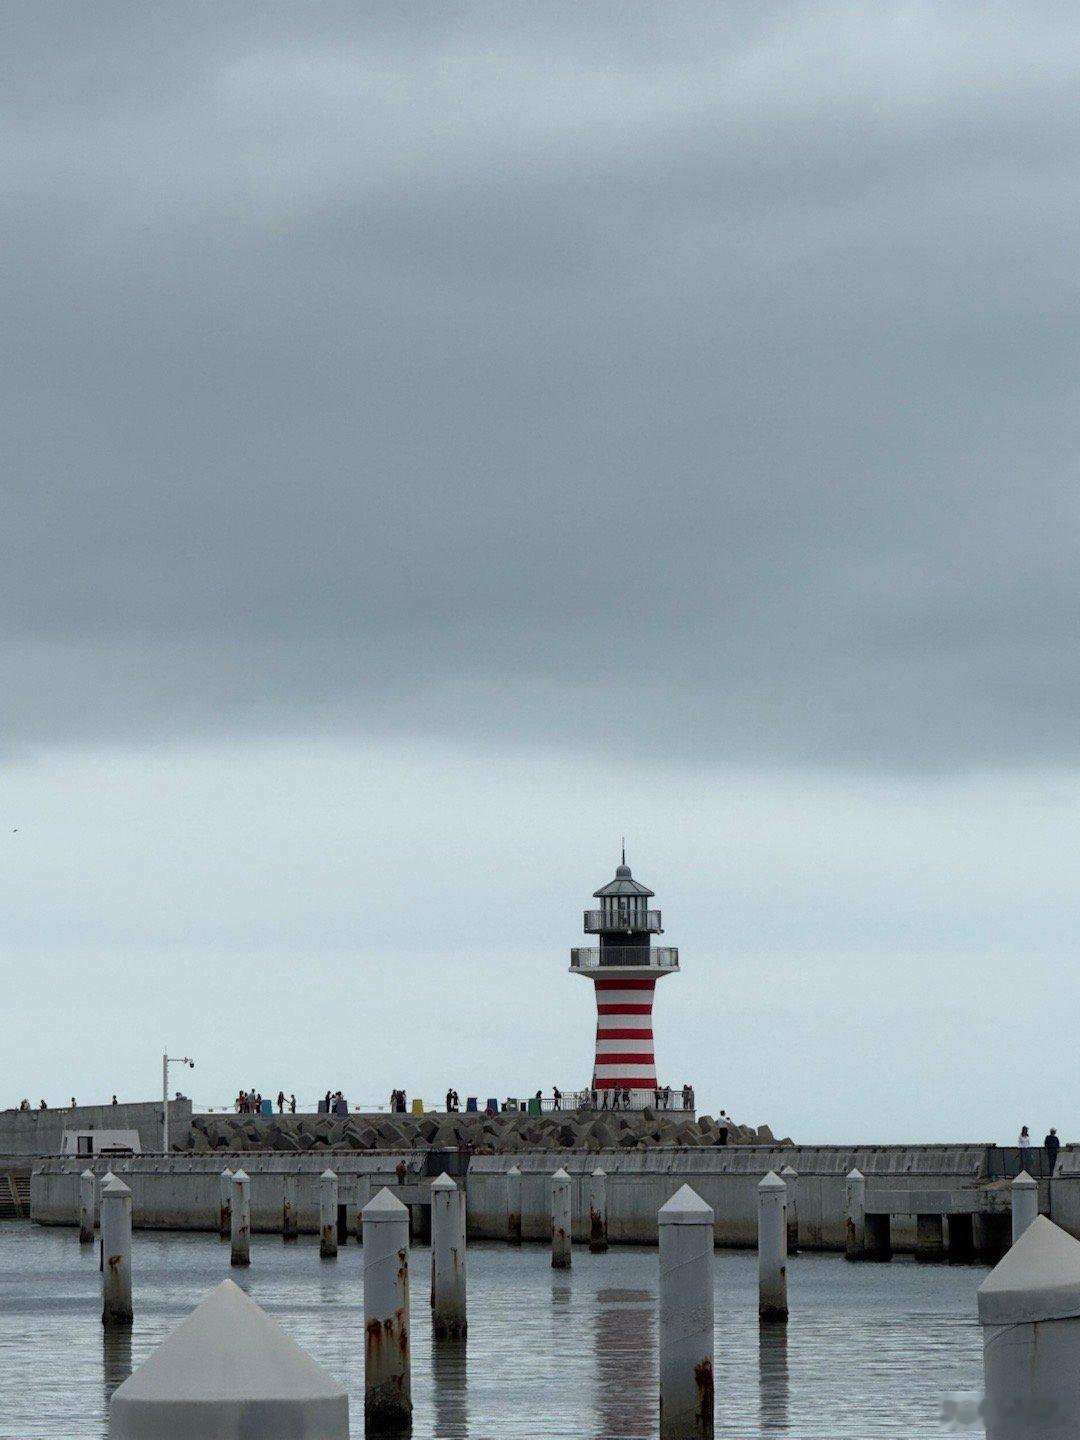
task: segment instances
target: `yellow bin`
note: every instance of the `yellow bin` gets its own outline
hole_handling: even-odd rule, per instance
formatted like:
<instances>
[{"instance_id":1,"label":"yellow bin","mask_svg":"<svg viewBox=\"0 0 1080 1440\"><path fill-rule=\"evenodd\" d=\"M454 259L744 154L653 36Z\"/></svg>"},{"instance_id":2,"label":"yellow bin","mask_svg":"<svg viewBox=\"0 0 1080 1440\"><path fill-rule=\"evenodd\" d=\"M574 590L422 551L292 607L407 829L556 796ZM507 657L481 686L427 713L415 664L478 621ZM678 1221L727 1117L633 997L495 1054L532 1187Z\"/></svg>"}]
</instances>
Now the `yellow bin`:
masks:
<instances>
[{"instance_id":1,"label":"yellow bin","mask_svg":"<svg viewBox=\"0 0 1080 1440\"><path fill-rule=\"evenodd\" d=\"M424 1113L424 1107L422 1099L418 1098L413 1098L411 1102L411 1114L415 1117L423 1117Z\"/></svg>"}]
</instances>

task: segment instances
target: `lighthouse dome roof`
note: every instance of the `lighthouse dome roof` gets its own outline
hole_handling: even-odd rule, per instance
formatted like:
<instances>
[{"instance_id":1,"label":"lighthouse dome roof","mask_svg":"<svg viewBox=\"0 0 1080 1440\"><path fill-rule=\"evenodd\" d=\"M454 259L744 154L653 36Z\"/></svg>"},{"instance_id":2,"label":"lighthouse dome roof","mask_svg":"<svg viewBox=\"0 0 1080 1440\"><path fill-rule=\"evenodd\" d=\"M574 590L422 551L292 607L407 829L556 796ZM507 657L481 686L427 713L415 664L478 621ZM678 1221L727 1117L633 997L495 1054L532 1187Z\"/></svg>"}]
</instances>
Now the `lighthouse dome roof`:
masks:
<instances>
[{"instance_id":1,"label":"lighthouse dome roof","mask_svg":"<svg viewBox=\"0 0 1080 1440\"><path fill-rule=\"evenodd\" d=\"M616 867L615 878L593 893L594 898L616 897L625 896L652 897L655 892L633 879L631 869L624 861Z\"/></svg>"}]
</instances>

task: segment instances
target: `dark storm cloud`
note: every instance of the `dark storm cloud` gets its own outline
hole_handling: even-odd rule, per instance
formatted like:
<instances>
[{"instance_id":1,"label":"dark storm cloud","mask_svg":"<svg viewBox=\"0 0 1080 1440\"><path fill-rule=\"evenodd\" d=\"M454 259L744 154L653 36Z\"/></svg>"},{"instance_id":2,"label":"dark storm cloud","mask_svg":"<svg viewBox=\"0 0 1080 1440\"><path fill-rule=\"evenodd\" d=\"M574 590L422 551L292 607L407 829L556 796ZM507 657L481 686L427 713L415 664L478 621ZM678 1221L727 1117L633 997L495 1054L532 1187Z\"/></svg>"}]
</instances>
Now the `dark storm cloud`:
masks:
<instances>
[{"instance_id":1,"label":"dark storm cloud","mask_svg":"<svg viewBox=\"0 0 1080 1440\"><path fill-rule=\"evenodd\" d=\"M34 3L4 10L3 211L4 415L3 726L14 740L354 727L540 743L658 748L690 757L770 756L929 764L1076 755L1078 233L1080 140L1073 118L1080 20L1060 6L480 6L57 7Z\"/></svg>"}]
</instances>

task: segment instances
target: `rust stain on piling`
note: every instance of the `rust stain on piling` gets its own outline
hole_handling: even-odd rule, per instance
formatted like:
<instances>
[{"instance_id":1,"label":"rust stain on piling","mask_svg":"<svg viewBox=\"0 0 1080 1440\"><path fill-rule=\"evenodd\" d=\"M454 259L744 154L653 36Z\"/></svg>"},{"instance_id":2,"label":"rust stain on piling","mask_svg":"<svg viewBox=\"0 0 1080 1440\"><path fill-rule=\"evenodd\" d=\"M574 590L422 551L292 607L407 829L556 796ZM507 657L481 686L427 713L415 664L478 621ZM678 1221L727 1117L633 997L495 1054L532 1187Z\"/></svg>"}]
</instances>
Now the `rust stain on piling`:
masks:
<instances>
[{"instance_id":1,"label":"rust stain on piling","mask_svg":"<svg viewBox=\"0 0 1080 1440\"><path fill-rule=\"evenodd\" d=\"M107 1264L110 1271L116 1272L119 1268L122 1262L122 1255L110 1255L107 1260Z\"/></svg>"},{"instance_id":2,"label":"rust stain on piling","mask_svg":"<svg viewBox=\"0 0 1080 1440\"><path fill-rule=\"evenodd\" d=\"M699 1427L699 1433L705 1436L712 1436L714 1425L714 1382L712 1360L707 1358L694 1366L694 1375L698 1398L698 1406L697 1419Z\"/></svg>"}]
</instances>

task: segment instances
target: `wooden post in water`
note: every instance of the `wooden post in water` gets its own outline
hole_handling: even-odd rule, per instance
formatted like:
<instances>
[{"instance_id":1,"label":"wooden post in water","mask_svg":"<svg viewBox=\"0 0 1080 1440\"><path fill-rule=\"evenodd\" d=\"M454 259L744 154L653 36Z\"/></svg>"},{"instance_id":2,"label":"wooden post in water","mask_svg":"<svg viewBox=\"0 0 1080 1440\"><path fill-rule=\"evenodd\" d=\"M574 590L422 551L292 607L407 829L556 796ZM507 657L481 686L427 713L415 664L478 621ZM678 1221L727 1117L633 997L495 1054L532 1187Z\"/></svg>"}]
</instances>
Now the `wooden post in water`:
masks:
<instances>
[{"instance_id":1,"label":"wooden post in water","mask_svg":"<svg viewBox=\"0 0 1080 1440\"><path fill-rule=\"evenodd\" d=\"M591 1174L589 1184L589 1252L598 1253L606 1252L608 1248L608 1224L606 1172L598 1166Z\"/></svg>"},{"instance_id":2,"label":"wooden post in water","mask_svg":"<svg viewBox=\"0 0 1080 1440\"><path fill-rule=\"evenodd\" d=\"M443 1173L431 1185L432 1306L433 1332L437 1339L464 1338L467 1333L465 1219L465 1197L448 1174Z\"/></svg>"},{"instance_id":3,"label":"wooden post in water","mask_svg":"<svg viewBox=\"0 0 1080 1440\"><path fill-rule=\"evenodd\" d=\"M285 1243L295 1242L298 1237L299 1176L294 1172L283 1175L282 1239Z\"/></svg>"},{"instance_id":4,"label":"wooden post in water","mask_svg":"<svg viewBox=\"0 0 1080 1440\"><path fill-rule=\"evenodd\" d=\"M1012 1241L1014 1245L1027 1228L1038 1217L1038 1182L1029 1174L1023 1170L1013 1181L1011 1187Z\"/></svg>"},{"instance_id":5,"label":"wooden post in water","mask_svg":"<svg viewBox=\"0 0 1080 1440\"><path fill-rule=\"evenodd\" d=\"M363 1210L365 1358L365 1430L368 1435L409 1431L412 1412L409 1334L409 1211L385 1186L369 1201Z\"/></svg>"},{"instance_id":6,"label":"wooden post in water","mask_svg":"<svg viewBox=\"0 0 1080 1440\"><path fill-rule=\"evenodd\" d=\"M759 1282L759 1320L763 1322L788 1321L788 1312L786 1275L787 1247L786 1184L771 1170L759 1183L757 1190Z\"/></svg>"},{"instance_id":7,"label":"wooden post in water","mask_svg":"<svg viewBox=\"0 0 1080 1440\"><path fill-rule=\"evenodd\" d=\"M338 1251L338 1176L329 1168L320 1175L320 1258L336 1258Z\"/></svg>"},{"instance_id":8,"label":"wooden post in water","mask_svg":"<svg viewBox=\"0 0 1080 1440\"><path fill-rule=\"evenodd\" d=\"M861 1261L867 1259L866 1210L866 1179L857 1168L853 1168L846 1177L846 1237L845 1258L850 1261Z\"/></svg>"},{"instance_id":9,"label":"wooden post in water","mask_svg":"<svg viewBox=\"0 0 1080 1440\"><path fill-rule=\"evenodd\" d=\"M231 1236L231 1212L232 1182L233 1172L228 1166L221 1171L219 1178L219 1238L223 1241L229 1240Z\"/></svg>"},{"instance_id":10,"label":"wooden post in water","mask_svg":"<svg viewBox=\"0 0 1080 1440\"><path fill-rule=\"evenodd\" d=\"M552 1268L562 1269L571 1267L572 1233L571 1178L564 1168L559 1168L551 1178L551 1224Z\"/></svg>"},{"instance_id":11,"label":"wooden post in water","mask_svg":"<svg viewBox=\"0 0 1080 1440\"><path fill-rule=\"evenodd\" d=\"M131 1190L115 1175L102 1190L101 1201L102 1277L102 1322L107 1326L131 1325L133 1319L131 1258L132 1228Z\"/></svg>"},{"instance_id":12,"label":"wooden post in water","mask_svg":"<svg viewBox=\"0 0 1080 1440\"><path fill-rule=\"evenodd\" d=\"M522 1171L515 1165L508 1170L506 1176L507 1238L511 1245L519 1246L522 1242Z\"/></svg>"},{"instance_id":13,"label":"wooden post in water","mask_svg":"<svg viewBox=\"0 0 1080 1440\"><path fill-rule=\"evenodd\" d=\"M231 1224L231 1265L235 1267L244 1267L250 1265L250 1181L245 1171L241 1167L233 1174L231 1184L230 1216Z\"/></svg>"},{"instance_id":14,"label":"wooden post in water","mask_svg":"<svg viewBox=\"0 0 1080 1440\"><path fill-rule=\"evenodd\" d=\"M660 1440L712 1440L714 1433L714 1302L713 1275L714 1211L686 1184L658 1212L659 1258L659 1348Z\"/></svg>"},{"instance_id":15,"label":"wooden post in water","mask_svg":"<svg viewBox=\"0 0 1080 1440\"><path fill-rule=\"evenodd\" d=\"M797 1188L798 1174L791 1165L785 1165L779 1174L787 1188L787 1252L789 1256L798 1253L799 1241L797 1202Z\"/></svg>"},{"instance_id":16,"label":"wooden post in water","mask_svg":"<svg viewBox=\"0 0 1080 1440\"><path fill-rule=\"evenodd\" d=\"M88 1168L79 1176L79 1244L92 1244L94 1239L95 1221L95 1202L96 1198L95 1179L93 1172Z\"/></svg>"}]
</instances>

